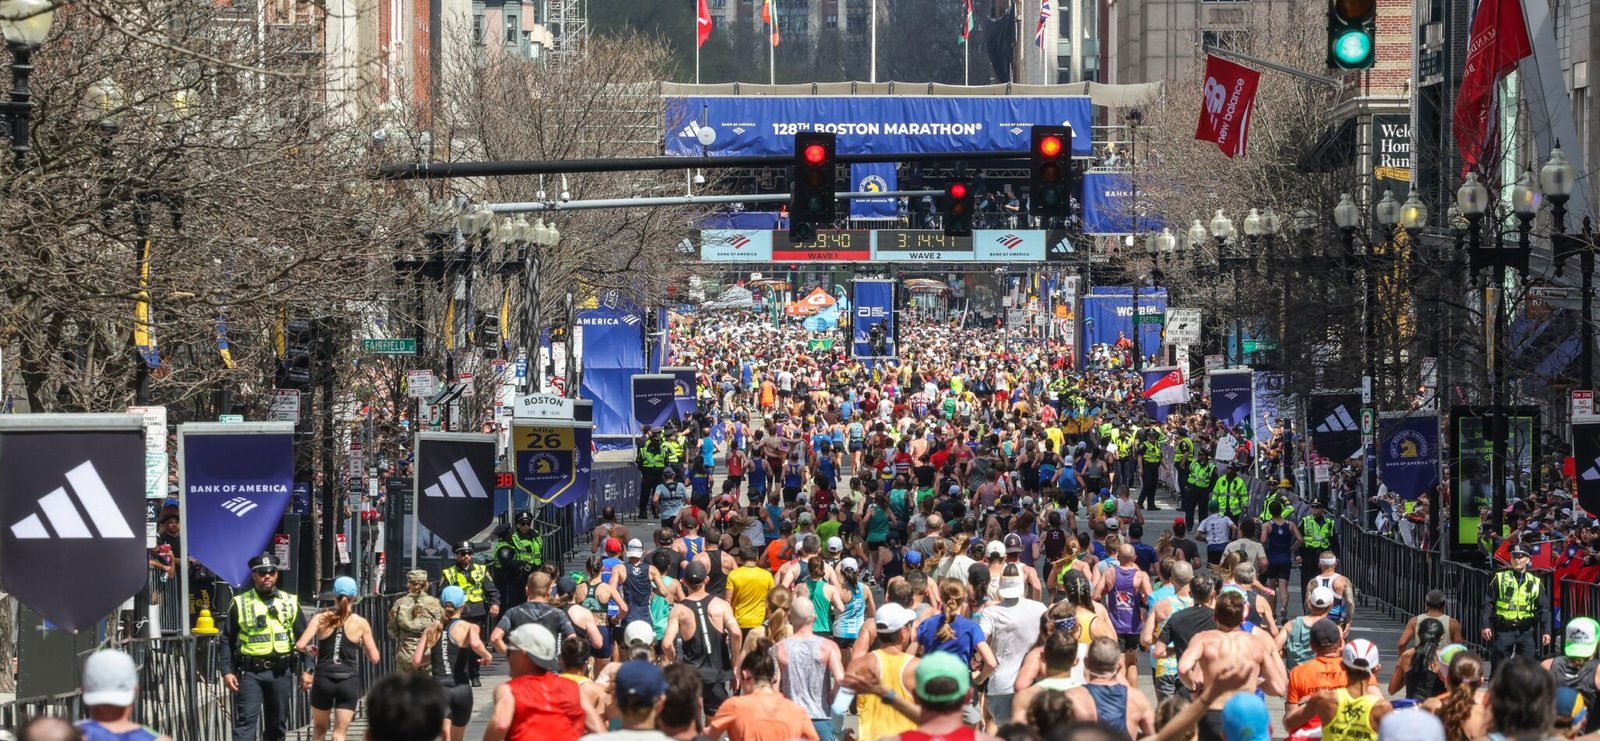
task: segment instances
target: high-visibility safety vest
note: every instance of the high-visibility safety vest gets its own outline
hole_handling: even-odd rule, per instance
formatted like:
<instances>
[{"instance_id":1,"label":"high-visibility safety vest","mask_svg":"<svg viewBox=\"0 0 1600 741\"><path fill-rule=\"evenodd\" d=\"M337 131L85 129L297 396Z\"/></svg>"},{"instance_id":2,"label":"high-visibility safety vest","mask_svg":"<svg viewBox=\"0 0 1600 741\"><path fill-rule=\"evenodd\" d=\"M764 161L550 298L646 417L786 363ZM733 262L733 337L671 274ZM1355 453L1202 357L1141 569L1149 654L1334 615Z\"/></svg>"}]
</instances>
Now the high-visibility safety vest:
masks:
<instances>
[{"instance_id":1,"label":"high-visibility safety vest","mask_svg":"<svg viewBox=\"0 0 1600 741\"><path fill-rule=\"evenodd\" d=\"M1143 460L1147 463L1160 463L1162 456L1162 449L1160 444L1152 441L1145 441L1142 446L1142 452Z\"/></svg>"},{"instance_id":2,"label":"high-visibility safety vest","mask_svg":"<svg viewBox=\"0 0 1600 741\"><path fill-rule=\"evenodd\" d=\"M295 636L290 635L300 611L297 597L282 590L276 590L270 600L263 600L254 588L234 598L232 608L239 621L239 655L247 657L287 656L292 653Z\"/></svg>"},{"instance_id":3,"label":"high-visibility safety vest","mask_svg":"<svg viewBox=\"0 0 1600 741\"><path fill-rule=\"evenodd\" d=\"M678 463L684 459L684 447L682 442L676 438L670 438L663 445L666 463L671 464Z\"/></svg>"},{"instance_id":4,"label":"high-visibility safety vest","mask_svg":"<svg viewBox=\"0 0 1600 741\"><path fill-rule=\"evenodd\" d=\"M481 564L473 564L469 571L464 572L457 566L452 565L443 569L441 573L442 581L462 588L465 594L466 601L470 603L475 602L482 603L485 599L485 592L483 585L488 578L487 567Z\"/></svg>"},{"instance_id":5,"label":"high-visibility safety vest","mask_svg":"<svg viewBox=\"0 0 1600 741\"><path fill-rule=\"evenodd\" d=\"M1175 463L1180 464L1188 462L1194 454L1194 444L1192 440L1186 437L1180 437L1175 444Z\"/></svg>"},{"instance_id":6,"label":"high-visibility safety vest","mask_svg":"<svg viewBox=\"0 0 1600 741\"><path fill-rule=\"evenodd\" d=\"M1532 574L1523 573L1519 584L1515 571L1503 570L1496 574L1494 587L1495 599L1495 614L1499 619L1509 622L1521 622L1529 620L1535 616L1541 589L1540 579Z\"/></svg>"},{"instance_id":7,"label":"high-visibility safety vest","mask_svg":"<svg viewBox=\"0 0 1600 741\"><path fill-rule=\"evenodd\" d=\"M1301 527L1303 534L1303 545L1308 548L1322 550L1330 547L1334 528L1333 520L1327 516L1319 517L1308 515L1301 520Z\"/></svg>"},{"instance_id":8,"label":"high-visibility safety vest","mask_svg":"<svg viewBox=\"0 0 1600 741\"><path fill-rule=\"evenodd\" d=\"M651 468L660 469L665 467L666 462L663 447L665 447L658 442L653 444L647 442L640 450L640 465L644 468Z\"/></svg>"},{"instance_id":9,"label":"high-visibility safety vest","mask_svg":"<svg viewBox=\"0 0 1600 741\"><path fill-rule=\"evenodd\" d=\"M542 537L536 533L532 533L530 537L523 537L517 530L512 530L501 540L510 546L514 554L514 559L522 562L529 566L539 566L542 562Z\"/></svg>"},{"instance_id":10,"label":"high-visibility safety vest","mask_svg":"<svg viewBox=\"0 0 1600 741\"><path fill-rule=\"evenodd\" d=\"M1202 463L1197 462L1190 467L1188 477L1188 483L1193 486L1205 489L1209 489L1213 482L1212 480L1215 474L1215 464L1210 462Z\"/></svg>"},{"instance_id":11,"label":"high-visibility safety vest","mask_svg":"<svg viewBox=\"0 0 1600 741\"><path fill-rule=\"evenodd\" d=\"M1237 476L1224 476L1216 481L1214 485L1214 494L1220 503L1223 514L1234 516L1242 513L1245 499L1247 494L1246 485L1243 479Z\"/></svg>"},{"instance_id":12,"label":"high-visibility safety vest","mask_svg":"<svg viewBox=\"0 0 1600 741\"><path fill-rule=\"evenodd\" d=\"M1262 512L1264 517L1270 517L1273 512L1276 504L1288 509L1290 501L1286 490L1282 489L1276 489L1268 493L1263 503Z\"/></svg>"}]
</instances>

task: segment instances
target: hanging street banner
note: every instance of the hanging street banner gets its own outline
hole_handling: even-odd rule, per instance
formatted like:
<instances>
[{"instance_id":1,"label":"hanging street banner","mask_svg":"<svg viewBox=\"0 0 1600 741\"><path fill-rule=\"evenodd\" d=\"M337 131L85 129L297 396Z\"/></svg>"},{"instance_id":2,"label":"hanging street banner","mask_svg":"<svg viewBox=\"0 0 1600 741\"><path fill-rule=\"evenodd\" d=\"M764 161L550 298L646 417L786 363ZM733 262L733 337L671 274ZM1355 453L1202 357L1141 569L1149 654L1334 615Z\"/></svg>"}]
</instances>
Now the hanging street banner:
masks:
<instances>
[{"instance_id":1,"label":"hanging street banner","mask_svg":"<svg viewBox=\"0 0 1600 741\"><path fill-rule=\"evenodd\" d=\"M1210 383L1210 396L1213 415L1232 429L1237 430L1243 425L1248 425L1253 417L1253 372L1247 368L1230 369L1211 371L1208 375Z\"/></svg>"},{"instance_id":2,"label":"hanging street banner","mask_svg":"<svg viewBox=\"0 0 1600 741\"><path fill-rule=\"evenodd\" d=\"M689 420L698 409L698 398L697 394L698 372L695 367L673 366L660 368L661 374L673 376L673 401L677 418L681 420Z\"/></svg>"},{"instance_id":3,"label":"hanging street banner","mask_svg":"<svg viewBox=\"0 0 1600 741\"><path fill-rule=\"evenodd\" d=\"M853 297L854 307L851 350L853 358L896 357L894 301L896 286L893 280L856 280L853 284ZM881 346L875 346L873 330L874 326L880 328L877 337L881 339Z\"/></svg>"},{"instance_id":4,"label":"hanging street banner","mask_svg":"<svg viewBox=\"0 0 1600 741\"><path fill-rule=\"evenodd\" d=\"M1412 165L1412 128L1410 115L1406 113L1393 114L1376 114L1372 115L1373 171L1372 193L1379 197L1386 191L1391 192L1396 202L1404 202L1409 197Z\"/></svg>"},{"instance_id":5,"label":"hanging street banner","mask_svg":"<svg viewBox=\"0 0 1600 741\"><path fill-rule=\"evenodd\" d=\"M591 423L548 420L537 422L517 422L512 429L512 446L515 465L515 479L517 487L541 504L567 505L587 496L592 465Z\"/></svg>"},{"instance_id":6,"label":"hanging street banner","mask_svg":"<svg viewBox=\"0 0 1600 741\"><path fill-rule=\"evenodd\" d=\"M632 407L634 418L639 424L659 428L677 417L675 395L677 377L667 374L633 374L631 378Z\"/></svg>"},{"instance_id":7,"label":"hanging street banner","mask_svg":"<svg viewBox=\"0 0 1600 741\"><path fill-rule=\"evenodd\" d=\"M1590 415L1573 415L1571 424L1576 485L1575 497L1584 510L1591 513L1600 512L1600 416Z\"/></svg>"},{"instance_id":8,"label":"hanging street banner","mask_svg":"<svg viewBox=\"0 0 1600 741\"><path fill-rule=\"evenodd\" d=\"M1146 212L1146 206L1139 202L1130 174L1125 172L1085 172L1082 177L1082 207L1083 233L1091 235L1116 235L1135 234L1143 236L1161 230L1165 224L1160 216ZM1136 254L1142 254L1145 245L1137 244L1132 247Z\"/></svg>"},{"instance_id":9,"label":"hanging street banner","mask_svg":"<svg viewBox=\"0 0 1600 741\"><path fill-rule=\"evenodd\" d=\"M1357 416L1361 407L1361 398L1358 390L1344 391L1321 391L1312 393L1307 406L1307 426L1312 445L1317 454L1327 459L1340 462L1362 457L1362 445L1361 432Z\"/></svg>"},{"instance_id":10,"label":"hanging street banner","mask_svg":"<svg viewBox=\"0 0 1600 741\"><path fill-rule=\"evenodd\" d=\"M417 518L421 525L451 545L474 538L492 523L494 514L492 493L495 487L496 436L491 434L424 432L418 435L414 484Z\"/></svg>"},{"instance_id":11,"label":"hanging street banner","mask_svg":"<svg viewBox=\"0 0 1600 741\"><path fill-rule=\"evenodd\" d=\"M1403 499L1409 501L1417 499L1439 482L1439 426L1437 417L1427 414L1415 414L1408 412L1388 412L1380 415L1378 430L1379 477L1383 484Z\"/></svg>"},{"instance_id":12,"label":"hanging street banner","mask_svg":"<svg viewBox=\"0 0 1600 741\"><path fill-rule=\"evenodd\" d=\"M178 451L180 483L180 524L186 553L236 588L251 580L247 560L266 551L291 498L294 471L293 422L254 422L250 423L186 423L179 426Z\"/></svg>"},{"instance_id":13,"label":"hanging street banner","mask_svg":"<svg viewBox=\"0 0 1600 741\"><path fill-rule=\"evenodd\" d=\"M855 163L850 165L850 181L854 186L852 190L859 193L891 192L898 189L896 163ZM894 219L898 217L897 197L879 197L877 198L857 198L850 200L850 219Z\"/></svg>"},{"instance_id":14,"label":"hanging street banner","mask_svg":"<svg viewBox=\"0 0 1600 741\"><path fill-rule=\"evenodd\" d=\"M1073 157L1091 157L1090 135L1093 110L1088 96L813 96L752 95L748 96L664 96L664 127L665 153L672 156L793 155L793 136L800 132L819 131L837 134L837 151L842 154L1029 150L1033 124L1072 126L1071 152ZM702 145L699 138L706 127L715 135L710 145Z\"/></svg>"},{"instance_id":15,"label":"hanging street banner","mask_svg":"<svg viewBox=\"0 0 1600 741\"><path fill-rule=\"evenodd\" d=\"M145 543L145 446L142 417L125 414L0 414L0 580L6 590L59 630L89 630L145 586L149 563Z\"/></svg>"}]
</instances>

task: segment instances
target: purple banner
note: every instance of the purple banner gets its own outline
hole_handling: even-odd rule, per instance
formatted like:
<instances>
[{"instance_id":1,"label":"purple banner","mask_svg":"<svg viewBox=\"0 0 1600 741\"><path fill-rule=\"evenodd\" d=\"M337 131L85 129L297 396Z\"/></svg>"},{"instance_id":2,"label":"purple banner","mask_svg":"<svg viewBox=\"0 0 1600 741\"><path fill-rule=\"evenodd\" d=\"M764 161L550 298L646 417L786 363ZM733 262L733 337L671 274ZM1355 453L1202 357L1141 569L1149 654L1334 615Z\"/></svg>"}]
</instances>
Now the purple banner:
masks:
<instances>
[{"instance_id":1,"label":"purple banner","mask_svg":"<svg viewBox=\"0 0 1600 741\"><path fill-rule=\"evenodd\" d=\"M197 433L180 426L183 461L182 477L186 511L181 525L187 539L187 554L235 587L248 583L251 574L246 562L267 548L289 503L294 469L293 432L236 434Z\"/></svg>"},{"instance_id":2,"label":"purple banner","mask_svg":"<svg viewBox=\"0 0 1600 741\"><path fill-rule=\"evenodd\" d=\"M1233 429L1249 424L1253 413L1252 372L1248 369L1210 371L1209 377L1212 414Z\"/></svg>"},{"instance_id":3,"label":"purple banner","mask_svg":"<svg viewBox=\"0 0 1600 741\"><path fill-rule=\"evenodd\" d=\"M1404 500L1415 500L1437 484L1439 479L1439 422L1436 416L1425 414L1379 419L1377 444L1380 481Z\"/></svg>"}]
</instances>

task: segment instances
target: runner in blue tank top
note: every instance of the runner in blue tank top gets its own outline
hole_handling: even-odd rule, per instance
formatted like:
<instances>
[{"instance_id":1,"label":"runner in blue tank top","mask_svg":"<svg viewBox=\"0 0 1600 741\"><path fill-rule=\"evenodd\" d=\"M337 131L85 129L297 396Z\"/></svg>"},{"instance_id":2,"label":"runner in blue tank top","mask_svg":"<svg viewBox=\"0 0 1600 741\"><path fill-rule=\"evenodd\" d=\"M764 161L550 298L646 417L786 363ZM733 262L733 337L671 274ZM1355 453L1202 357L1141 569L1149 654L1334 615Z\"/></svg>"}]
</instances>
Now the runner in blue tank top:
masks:
<instances>
[{"instance_id":1,"label":"runner in blue tank top","mask_svg":"<svg viewBox=\"0 0 1600 741\"><path fill-rule=\"evenodd\" d=\"M1303 538L1296 524L1285 519L1290 506L1282 502L1275 502L1269 513L1271 518L1266 525L1265 550L1269 561L1264 580L1268 588L1275 590L1274 603L1275 615L1285 616L1289 605L1288 590L1295 555L1299 552L1303 543Z\"/></svg>"}]
</instances>

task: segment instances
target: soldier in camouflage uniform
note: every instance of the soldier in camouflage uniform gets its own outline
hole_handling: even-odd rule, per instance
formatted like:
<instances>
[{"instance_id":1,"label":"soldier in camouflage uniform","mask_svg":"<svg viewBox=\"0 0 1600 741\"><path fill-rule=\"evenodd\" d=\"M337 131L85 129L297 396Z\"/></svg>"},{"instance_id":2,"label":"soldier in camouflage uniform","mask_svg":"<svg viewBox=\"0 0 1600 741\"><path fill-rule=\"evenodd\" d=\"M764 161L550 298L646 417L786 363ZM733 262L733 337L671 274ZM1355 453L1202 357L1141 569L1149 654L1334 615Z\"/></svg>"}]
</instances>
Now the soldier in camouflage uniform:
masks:
<instances>
[{"instance_id":1,"label":"soldier in camouflage uniform","mask_svg":"<svg viewBox=\"0 0 1600 741\"><path fill-rule=\"evenodd\" d=\"M413 570L408 573L408 594L396 600L391 606L388 625L389 637L397 643L397 655L405 660L399 661L397 669L402 672L430 672L430 667L414 668L408 659L414 652L426 627L443 617L443 609L439 599L426 593L429 579L427 572L422 570Z\"/></svg>"}]
</instances>

